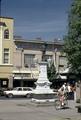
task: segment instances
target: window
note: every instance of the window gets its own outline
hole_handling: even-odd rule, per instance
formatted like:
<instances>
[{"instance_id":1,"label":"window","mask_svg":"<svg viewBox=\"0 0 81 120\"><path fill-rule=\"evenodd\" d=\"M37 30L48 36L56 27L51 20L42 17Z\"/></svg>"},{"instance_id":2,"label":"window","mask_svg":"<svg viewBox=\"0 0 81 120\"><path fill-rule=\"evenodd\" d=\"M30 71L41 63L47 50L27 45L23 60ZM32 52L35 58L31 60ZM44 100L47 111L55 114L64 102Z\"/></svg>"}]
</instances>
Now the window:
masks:
<instances>
[{"instance_id":1,"label":"window","mask_svg":"<svg viewBox=\"0 0 81 120\"><path fill-rule=\"evenodd\" d=\"M24 66L27 67L35 67L34 61L35 55L33 54L24 54Z\"/></svg>"},{"instance_id":2,"label":"window","mask_svg":"<svg viewBox=\"0 0 81 120\"><path fill-rule=\"evenodd\" d=\"M18 88L18 91L22 91L22 88Z\"/></svg>"},{"instance_id":3,"label":"window","mask_svg":"<svg viewBox=\"0 0 81 120\"><path fill-rule=\"evenodd\" d=\"M6 48L4 50L4 61L2 61L6 64L10 63L9 62L9 50L10 49Z\"/></svg>"},{"instance_id":4,"label":"window","mask_svg":"<svg viewBox=\"0 0 81 120\"><path fill-rule=\"evenodd\" d=\"M66 69L67 63L66 56L59 56L59 72L63 71L64 69L65 67Z\"/></svg>"},{"instance_id":5,"label":"window","mask_svg":"<svg viewBox=\"0 0 81 120\"><path fill-rule=\"evenodd\" d=\"M32 91L32 89L28 88L23 88L23 91Z\"/></svg>"},{"instance_id":6,"label":"window","mask_svg":"<svg viewBox=\"0 0 81 120\"><path fill-rule=\"evenodd\" d=\"M66 65L66 56L59 56L59 65Z\"/></svg>"},{"instance_id":7,"label":"window","mask_svg":"<svg viewBox=\"0 0 81 120\"><path fill-rule=\"evenodd\" d=\"M4 34L4 39L9 39L9 30L7 29L5 29Z\"/></svg>"},{"instance_id":8,"label":"window","mask_svg":"<svg viewBox=\"0 0 81 120\"><path fill-rule=\"evenodd\" d=\"M62 72L64 69L64 65L60 65L58 66L59 68L59 72Z\"/></svg>"}]
</instances>

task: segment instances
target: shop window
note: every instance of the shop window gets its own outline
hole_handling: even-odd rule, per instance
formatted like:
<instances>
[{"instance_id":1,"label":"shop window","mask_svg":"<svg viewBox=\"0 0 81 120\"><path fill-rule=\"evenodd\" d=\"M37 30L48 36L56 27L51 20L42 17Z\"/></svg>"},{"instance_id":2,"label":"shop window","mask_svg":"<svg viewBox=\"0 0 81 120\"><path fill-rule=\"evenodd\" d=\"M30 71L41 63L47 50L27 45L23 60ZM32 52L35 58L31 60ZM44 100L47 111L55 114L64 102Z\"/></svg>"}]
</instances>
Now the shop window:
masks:
<instances>
[{"instance_id":1,"label":"shop window","mask_svg":"<svg viewBox=\"0 0 81 120\"><path fill-rule=\"evenodd\" d=\"M29 68L30 67L34 68L35 66L34 60L35 56L34 54L24 54L24 66Z\"/></svg>"}]
</instances>

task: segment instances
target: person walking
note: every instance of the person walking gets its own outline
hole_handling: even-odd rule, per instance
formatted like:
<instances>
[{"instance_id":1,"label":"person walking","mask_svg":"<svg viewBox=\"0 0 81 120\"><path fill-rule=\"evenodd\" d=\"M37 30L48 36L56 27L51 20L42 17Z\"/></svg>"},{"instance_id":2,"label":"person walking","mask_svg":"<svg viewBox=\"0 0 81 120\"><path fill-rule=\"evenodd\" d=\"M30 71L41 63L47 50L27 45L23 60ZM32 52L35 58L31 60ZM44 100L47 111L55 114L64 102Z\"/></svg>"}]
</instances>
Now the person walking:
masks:
<instances>
[{"instance_id":1,"label":"person walking","mask_svg":"<svg viewBox=\"0 0 81 120\"><path fill-rule=\"evenodd\" d=\"M62 107L63 105L64 107L64 99L66 99L67 93L67 84L65 82L58 91L59 99Z\"/></svg>"}]
</instances>

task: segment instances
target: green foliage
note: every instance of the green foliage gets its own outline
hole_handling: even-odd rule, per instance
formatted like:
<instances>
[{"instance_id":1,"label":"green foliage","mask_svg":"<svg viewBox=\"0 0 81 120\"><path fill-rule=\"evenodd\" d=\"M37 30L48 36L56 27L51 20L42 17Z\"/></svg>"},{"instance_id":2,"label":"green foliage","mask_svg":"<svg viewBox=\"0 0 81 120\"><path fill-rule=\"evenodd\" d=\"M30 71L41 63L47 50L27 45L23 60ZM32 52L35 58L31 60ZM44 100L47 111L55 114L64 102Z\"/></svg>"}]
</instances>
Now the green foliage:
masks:
<instances>
[{"instance_id":1,"label":"green foliage","mask_svg":"<svg viewBox=\"0 0 81 120\"><path fill-rule=\"evenodd\" d=\"M68 19L69 20L68 27L68 33L66 37L65 35L64 42L64 51L66 54L66 56L68 60L68 64L71 68L71 72L73 72L79 74L81 73L81 0L73 0L69 14Z\"/></svg>"},{"instance_id":2,"label":"green foliage","mask_svg":"<svg viewBox=\"0 0 81 120\"><path fill-rule=\"evenodd\" d=\"M53 61L50 65L50 67L48 63L47 68L47 73L49 81L51 81L51 82L56 79L56 71Z\"/></svg>"}]
</instances>

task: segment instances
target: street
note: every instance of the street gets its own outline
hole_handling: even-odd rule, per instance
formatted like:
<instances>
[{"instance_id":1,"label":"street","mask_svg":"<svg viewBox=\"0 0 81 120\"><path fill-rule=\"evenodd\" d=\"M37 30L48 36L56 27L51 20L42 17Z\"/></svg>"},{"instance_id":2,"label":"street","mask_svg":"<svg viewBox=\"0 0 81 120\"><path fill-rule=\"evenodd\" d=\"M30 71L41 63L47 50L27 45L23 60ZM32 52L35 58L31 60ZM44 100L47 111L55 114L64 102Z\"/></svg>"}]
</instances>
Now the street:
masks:
<instances>
[{"instance_id":1,"label":"street","mask_svg":"<svg viewBox=\"0 0 81 120\"><path fill-rule=\"evenodd\" d=\"M24 98L20 98L8 99L7 97L7 99L3 97L0 97L0 120L81 120L81 114L79 113L77 113L77 108L75 107L76 105L74 101L70 100L69 103L69 108L67 109L55 110L55 107L53 106L40 106L32 105L31 103L31 99Z\"/></svg>"}]
</instances>

